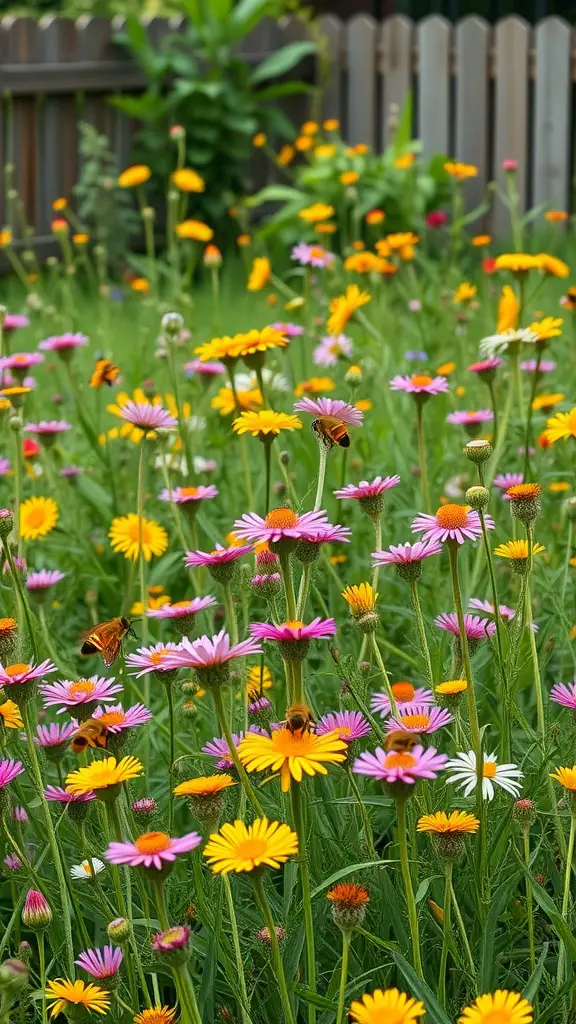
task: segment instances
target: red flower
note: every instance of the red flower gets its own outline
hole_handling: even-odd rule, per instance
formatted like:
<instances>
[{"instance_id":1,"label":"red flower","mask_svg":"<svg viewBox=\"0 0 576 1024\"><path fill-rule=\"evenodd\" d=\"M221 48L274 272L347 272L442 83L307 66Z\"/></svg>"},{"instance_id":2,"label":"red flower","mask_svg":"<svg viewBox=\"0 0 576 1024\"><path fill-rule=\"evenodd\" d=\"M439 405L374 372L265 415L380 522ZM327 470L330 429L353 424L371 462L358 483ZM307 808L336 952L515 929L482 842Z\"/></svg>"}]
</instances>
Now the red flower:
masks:
<instances>
[{"instance_id":1,"label":"red flower","mask_svg":"<svg viewBox=\"0 0 576 1024\"><path fill-rule=\"evenodd\" d=\"M427 214L426 219L427 225L431 228L436 228L444 226L448 221L448 215L444 211L438 210L434 210Z\"/></svg>"},{"instance_id":2,"label":"red flower","mask_svg":"<svg viewBox=\"0 0 576 1024\"><path fill-rule=\"evenodd\" d=\"M39 454L41 447L39 443L31 439L24 439L22 443L22 453L25 458L31 458Z\"/></svg>"},{"instance_id":3,"label":"red flower","mask_svg":"<svg viewBox=\"0 0 576 1024\"><path fill-rule=\"evenodd\" d=\"M482 268L485 274L491 274L495 272L496 268L496 258L487 258L482 261Z\"/></svg>"}]
</instances>

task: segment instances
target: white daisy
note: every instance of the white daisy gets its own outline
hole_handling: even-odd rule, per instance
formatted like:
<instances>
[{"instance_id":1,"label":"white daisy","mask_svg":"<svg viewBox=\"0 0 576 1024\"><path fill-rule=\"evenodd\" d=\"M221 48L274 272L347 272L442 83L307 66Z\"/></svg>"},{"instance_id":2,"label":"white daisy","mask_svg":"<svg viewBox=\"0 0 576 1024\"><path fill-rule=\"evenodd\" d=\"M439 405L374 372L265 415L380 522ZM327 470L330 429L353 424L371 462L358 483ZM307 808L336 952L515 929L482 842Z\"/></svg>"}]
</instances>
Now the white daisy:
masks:
<instances>
[{"instance_id":1,"label":"white daisy","mask_svg":"<svg viewBox=\"0 0 576 1024\"><path fill-rule=\"evenodd\" d=\"M101 872L105 868L105 864L98 857L94 857L89 860L84 860L78 865L73 865L70 870L71 877L76 880L85 880L90 879Z\"/></svg>"},{"instance_id":2,"label":"white daisy","mask_svg":"<svg viewBox=\"0 0 576 1024\"><path fill-rule=\"evenodd\" d=\"M262 372L263 383L271 390L278 392L286 392L291 389L289 382L285 376L272 370L267 367L263 367ZM255 372L249 373L239 373L235 375L235 385L238 390L250 390L258 387L258 380Z\"/></svg>"},{"instance_id":3,"label":"white daisy","mask_svg":"<svg viewBox=\"0 0 576 1024\"><path fill-rule=\"evenodd\" d=\"M523 778L523 772L514 764L508 764L498 765L495 754L488 755L484 753L482 791L484 799L492 800L494 796L494 785L499 786L516 798L521 791L522 785L517 780ZM453 769L448 781L460 783L460 788L464 790L464 795L468 796L474 792L477 782L476 757L474 751L458 752L455 759L448 761L444 767L448 770Z\"/></svg>"},{"instance_id":4,"label":"white daisy","mask_svg":"<svg viewBox=\"0 0 576 1024\"><path fill-rule=\"evenodd\" d=\"M538 340L538 336L533 332L526 328L522 329L512 329L486 337L481 340L479 345L480 351L483 357L488 358L498 355L506 351L510 344L517 343L533 343Z\"/></svg>"}]
</instances>

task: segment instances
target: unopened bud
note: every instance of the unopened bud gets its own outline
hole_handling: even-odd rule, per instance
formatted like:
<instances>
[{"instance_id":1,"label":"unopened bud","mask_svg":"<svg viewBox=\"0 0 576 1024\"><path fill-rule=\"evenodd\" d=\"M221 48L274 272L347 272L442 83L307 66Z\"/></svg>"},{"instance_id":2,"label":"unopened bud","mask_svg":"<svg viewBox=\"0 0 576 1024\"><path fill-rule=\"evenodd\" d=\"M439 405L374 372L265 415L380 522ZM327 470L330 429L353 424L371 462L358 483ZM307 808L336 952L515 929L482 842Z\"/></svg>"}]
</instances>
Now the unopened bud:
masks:
<instances>
[{"instance_id":1,"label":"unopened bud","mask_svg":"<svg viewBox=\"0 0 576 1024\"><path fill-rule=\"evenodd\" d=\"M9 509L4 508L0 510L0 538L5 539L9 536L13 529L14 523L13 512Z\"/></svg>"},{"instance_id":2,"label":"unopened bud","mask_svg":"<svg viewBox=\"0 0 576 1024\"><path fill-rule=\"evenodd\" d=\"M284 450L279 453L279 458L281 465L288 466L290 462L290 454Z\"/></svg>"},{"instance_id":3,"label":"unopened bud","mask_svg":"<svg viewBox=\"0 0 576 1024\"><path fill-rule=\"evenodd\" d=\"M7 987L5 988L20 989L27 985L28 981L28 967L21 959L11 958L0 964L0 988Z\"/></svg>"},{"instance_id":4,"label":"unopened bud","mask_svg":"<svg viewBox=\"0 0 576 1024\"><path fill-rule=\"evenodd\" d=\"M483 511L488 507L490 499L490 492L483 486L478 485L468 488L465 496L468 504L471 508L477 511Z\"/></svg>"},{"instance_id":5,"label":"unopened bud","mask_svg":"<svg viewBox=\"0 0 576 1024\"><path fill-rule=\"evenodd\" d=\"M566 507L568 518L572 521L576 521L576 496L572 496L574 497L570 497L566 503Z\"/></svg>"},{"instance_id":6,"label":"unopened bud","mask_svg":"<svg viewBox=\"0 0 576 1024\"><path fill-rule=\"evenodd\" d=\"M112 942L117 945L122 945L126 943L132 934L132 927L130 922L124 918L116 918L107 925L107 933Z\"/></svg>"},{"instance_id":7,"label":"unopened bud","mask_svg":"<svg viewBox=\"0 0 576 1024\"><path fill-rule=\"evenodd\" d=\"M524 484L514 485L507 490L506 494L510 501L511 511L514 516L525 524L529 524L535 521L541 510L541 503L540 499L541 489L540 485L533 483L522 483Z\"/></svg>"},{"instance_id":8,"label":"unopened bud","mask_svg":"<svg viewBox=\"0 0 576 1024\"><path fill-rule=\"evenodd\" d=\"M42 893L37 890L30 889L26 896L22 913L22 921L25 926L35 930L41 931L48 927L52 922L53 916L51 909L46 899Z\"/></svg>"},{"instance_id":9,"label":"unopened bud","mask_svg":"<svg viewBox=\"0 0 576 1024\"><path fill-rule=\"evenodd\" d=\"M473 439L466 444L463 450L463 454L476 465L481 465L491 457L493 450L491 443L487 440L479 439Z\"/></svg>"},{"instance_id":10,"label":"unopened bud","mask_svg":"<svg viewBox=\"0 0 576 1024\"><path fill-rule=\"evenodd\" d=\"M162 329L169 337L178 337L184 327L184 321L182 315L176 312L169 312L162 317L161 324Z\"/></svg>"},{"instance_id":11,"label":"unopened bud","mask_svg":"<svg viewBox=\"0 0 576 1024\"><path fill-rule=\"evenodd\" d=\"M513 807L513 818L525 829L530 828L535 822L537 815L537 811L536 804L531 799L523 798L514 802Z\"/></svg>"}]
</instances>

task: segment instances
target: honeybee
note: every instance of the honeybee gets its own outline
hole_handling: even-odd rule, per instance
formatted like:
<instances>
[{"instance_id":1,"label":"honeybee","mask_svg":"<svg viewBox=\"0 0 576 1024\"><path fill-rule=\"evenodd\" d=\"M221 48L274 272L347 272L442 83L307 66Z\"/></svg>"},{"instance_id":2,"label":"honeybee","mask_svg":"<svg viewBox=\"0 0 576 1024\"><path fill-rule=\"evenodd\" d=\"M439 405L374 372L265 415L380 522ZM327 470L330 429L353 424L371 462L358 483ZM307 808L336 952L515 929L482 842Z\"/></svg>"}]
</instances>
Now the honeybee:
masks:
<instances>
[{"instance_id":1,"label":"honeybee","mask_svg":"<svg viewBox=\"0 0 576 1024\"><path fill-rule=\"evenodd\" d=\"M94 626L83 634L83 643L80 652L85 655L100 653L103 661L106 666L112 665L120 653L122 641L126 635L136 636L131 626L131 622L128 618L120 616Z\"/></svg>"},{"instance_id":2,"label":"honeybee","mask_svg":"<svg viewBox=\"0 0 576 1024\"><path fill-rule=\"evenodd\" d=\"M286 715L285 726L292 734L296 733L313 732L315 728L315 723L308 705L304 703L291 705L287 710Z\"/></svg>"},{"instance_id":3,"label":"honeybee","mask_svg":"<svg viewBox=\"0 0 576 1024\"><path fill-rule=\"evenodd\" d=\"M336 445L346 448L350 447L350 438L345 424L336 417L328 416L321 416L313 422L312 428L325 447L329 449Z\"/></svg>"},{"instance_id":4,"label":"honeybee","mask_svg":"<svg viewBox=\"0 0 576 1024\"><path fill-rule=\"evenodd\" d=\"M73 737L69 748L76 753L81 753L88 747L97 747L105 749L107 746L108 727L98 719L91 718L83 722Z\"/></svg>"},{"instance_id":5,"label":"honeybee","mask_svg":"<svg viewBox=\"0 0 576 1024\"><path fill-rule=\"evenodd\" d=\"M403 730L395 730L388 734L385 739L384 748L387 753L394 751L397 752L409 753L417 743L417 738L412 734Z\"/></svg>"},{"instance_id":6,"label":"honeybee","mask_svg":"<svg viewBox=\"0 0 576 1024\"><path fill-rule=\"evenodd\" d=\"M120 373L120 369L109 360L105 359L99 359L96 363L88 385L95 388L101 387L104 383L111 387Z\"/></svg>"}]
</instances>

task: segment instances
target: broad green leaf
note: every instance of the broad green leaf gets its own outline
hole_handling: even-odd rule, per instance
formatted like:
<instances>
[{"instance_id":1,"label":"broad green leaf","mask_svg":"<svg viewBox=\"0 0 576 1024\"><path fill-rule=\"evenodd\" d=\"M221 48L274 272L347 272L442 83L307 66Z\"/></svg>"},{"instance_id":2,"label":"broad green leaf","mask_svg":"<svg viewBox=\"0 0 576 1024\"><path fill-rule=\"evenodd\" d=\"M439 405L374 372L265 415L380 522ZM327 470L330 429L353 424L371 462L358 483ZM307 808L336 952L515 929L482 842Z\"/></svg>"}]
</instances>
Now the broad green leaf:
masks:
<instances>
[{"instance_id":1,"label":"broad green leaf","mask_svg":"<svg viewBox=\"0 0 576 1024\"><path fill-rule=\"evenodd\" d=\"M295 67L303 58L316 52L316 44L310 41L303 41L290 44L273 53L254 69L251 76L252 83L255 84L282 75Z\"/></svg>"},{"instance_id":2,"label":"broad green leaf","mask_svg":"<svg viewBox=\"0 0 576 1024\"><path fill-rule=\"evenodd\" d=\"M332 1001L316 993L312 993L306 986L294 983L290 987L293 992L301 999L306 1002L324 1009L335 1011L337 1010L337 1002Z\"/></svg>"},{"instance_id":3,"label":"broad green leaf","mask_svg":"<svg viewBox=\"0 0 576 1024\"><path fill-rule=\"evenodd\" d=\"M429 1024L452 1024L451 1019L443 1009L431 989L418 975L414 969L400 952L391 949L391 954L398 968L407 982L407 989L411 995L422 1001L426 1008L426 1018Z\"/></svg>"},{"instance_id":4,"label":"broad green leaf","mask_svg":"<svg viewBox=\"0 0 576 1024\"><path fill-rule=\"evenodd\" d=\"M564 943L568 956L572 963L576 963L576 938L562 916L551 898L543 887L538 884L528 870L524 868L526 875L530 877L533 894L540 907L547 915L554 926L559 936Z\"/></svg>"},{"instance_id":5,"label":"broad green leaf","mask_svg":"<svg viewBox=\"0 0 576 1024\"><path fill-rule=\"evenodd\" d=\"M390 941L384 940L368 931L362 927L357 927L356 930L359 934L363 935L367 940L381 948L384 948L390 950L398 950L398 944Z\"/></svg>"},{"instance_id":6,"label":"broad green leaf","mask_svg":"<svg viewBox=\"0 0 576 1024\"><path fill-rule=\"evenodd\" d=\"M491 991L491 982L494 965L494 939L499 918L503 912L511 897L512 892L517 885L519 876L517 871L497 889L492 898L490 909L484 929L482 939L482 948L480 969L478 981L480 992Z\"/></svg>"},{"instance_id":7,"label":"broad green leaf","mask_svg":"<svg viewBox=\"0 0 576 1024\"><path fill-rule=\"evenodd\" d=\"M542 951L535 969L522 993L522 994L529 1002L533 1002L535 996L538 991L543 975L545 962L548 952L548 943L544 942Z\"/></svg>"},{"instance_id":8,"label":"broad green leaf","mask_svg":"<svg viewBox=\"0 0 576 1024\"><path fill-rule=\"evenodd\" d=\"M268 5L268 0L241 0L234 8L231 14L230 20L231 24L244 27L255 17L262 17L265 9Z\"/></svg>"},{"instance_id":9,"label":"broad green leaf","mask_svg":"<svg viewBox=\"0 0 576 1024\"><path fill-rule=\"evenodd\" d=\"M295 81L290 81L286 82L281 82L264 88L257 93L258 101L263 102L273 100L286 96L304 93L311 94L315 93L315 87L306 83Z\"/></svg>"}]
</instances>

